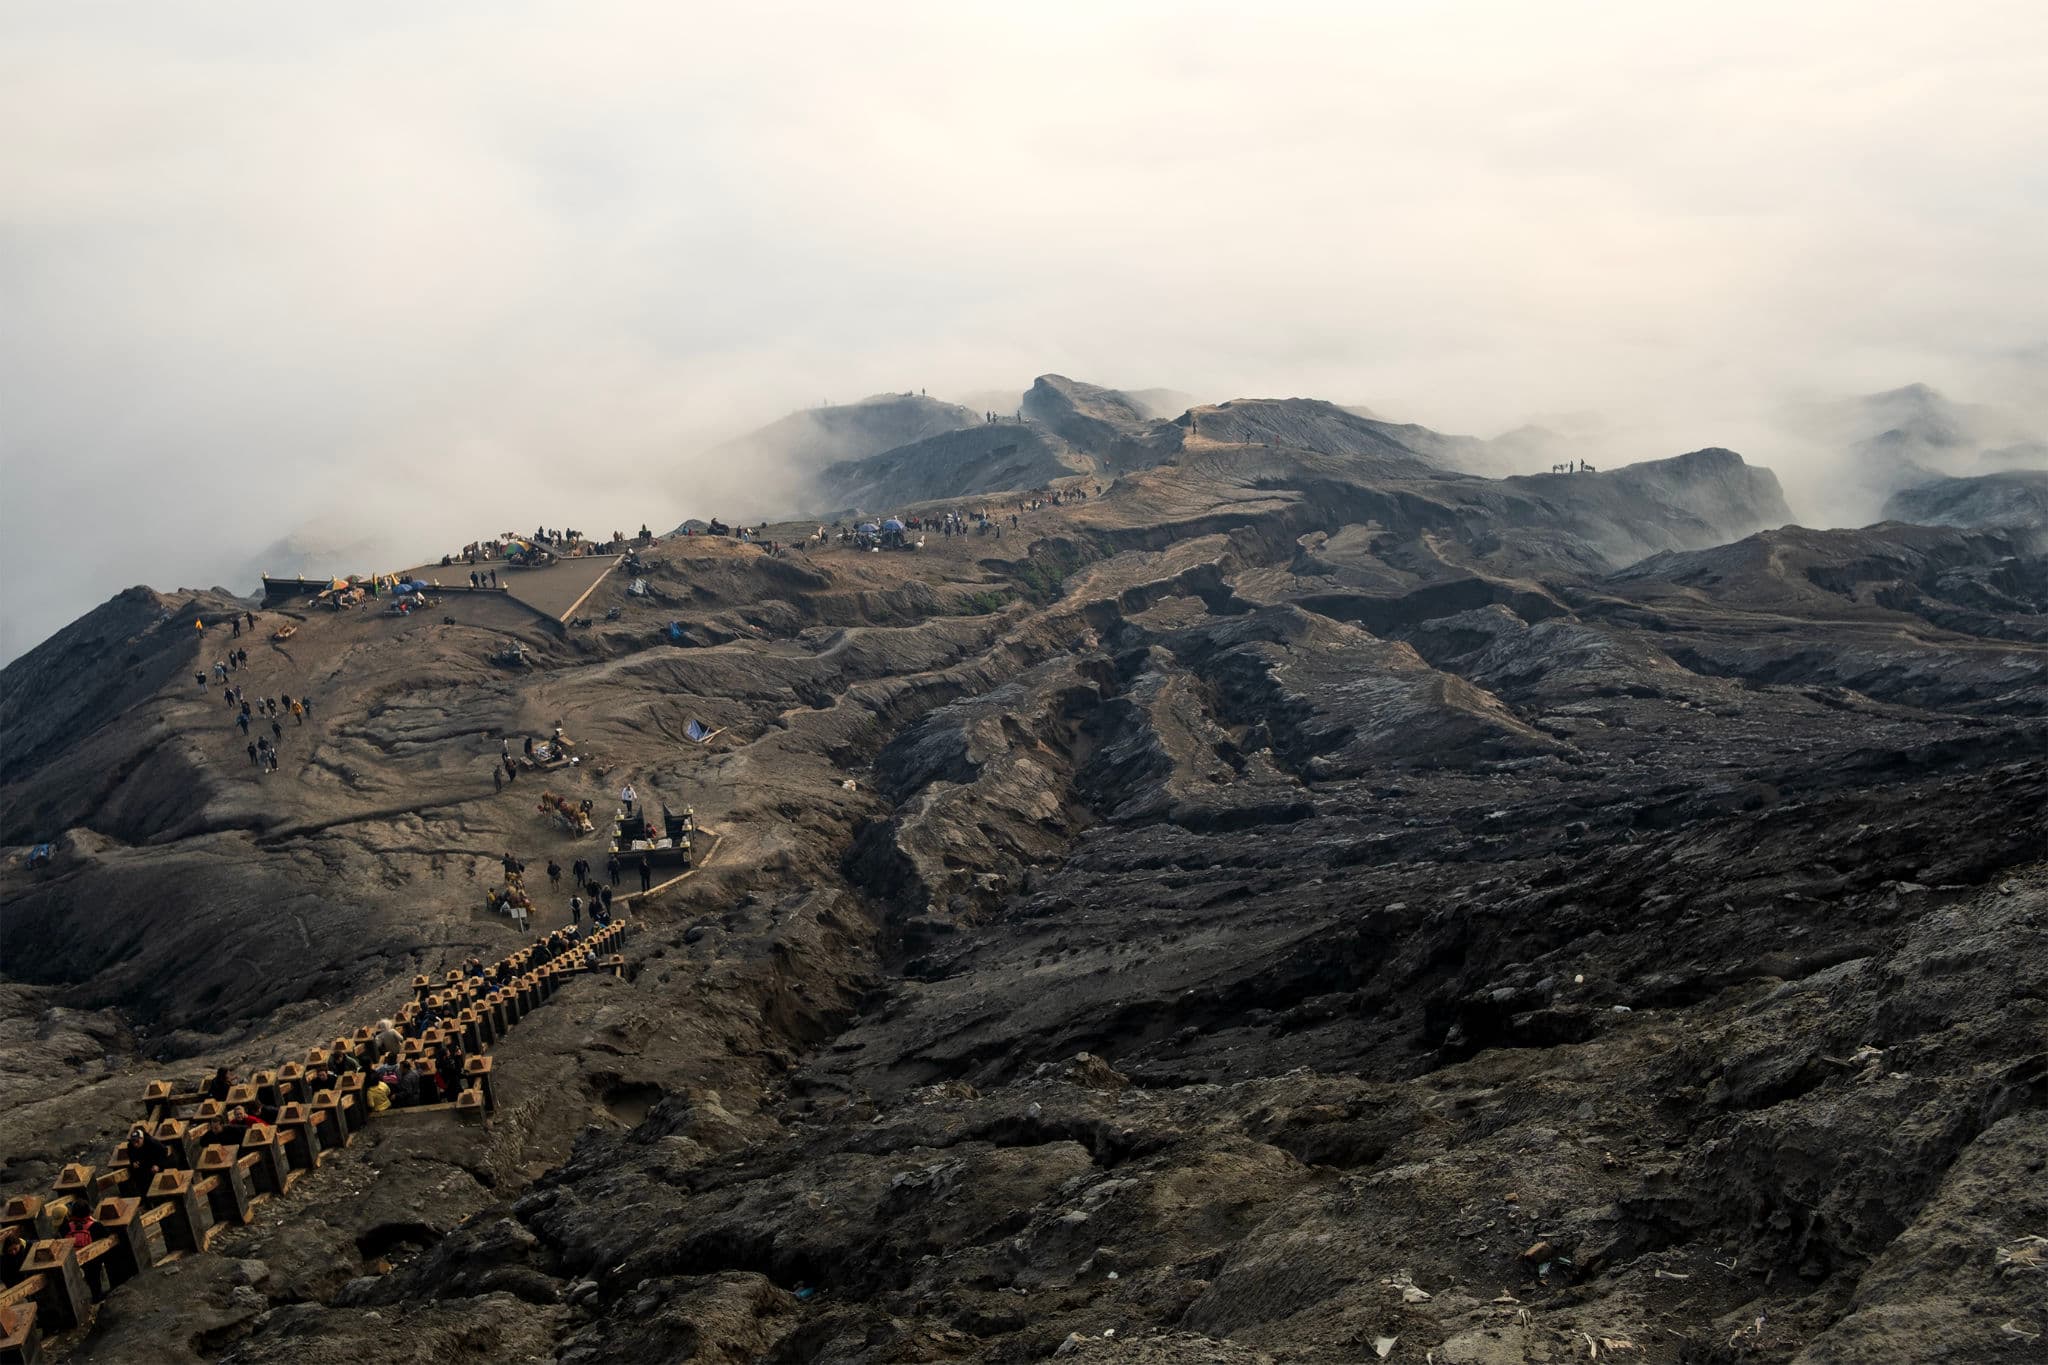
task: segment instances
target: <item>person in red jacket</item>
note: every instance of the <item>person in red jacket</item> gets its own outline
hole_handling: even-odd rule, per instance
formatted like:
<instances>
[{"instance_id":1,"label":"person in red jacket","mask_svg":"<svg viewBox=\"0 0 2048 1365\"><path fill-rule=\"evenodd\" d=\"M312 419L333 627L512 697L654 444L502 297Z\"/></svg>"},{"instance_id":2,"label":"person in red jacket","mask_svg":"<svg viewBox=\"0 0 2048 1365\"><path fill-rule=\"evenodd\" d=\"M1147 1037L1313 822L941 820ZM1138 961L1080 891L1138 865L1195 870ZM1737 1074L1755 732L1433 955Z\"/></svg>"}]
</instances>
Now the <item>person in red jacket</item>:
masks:
<instances>
[{"instance_id":1,"label":"person in red jacket","mask_svg":"<svg viewBox=\"0 0 2048 1365\"><path fill-rule=\"evenodd\" d=\"M83 1252L96 1238L98 1226L88 1213L81 1209L74 1209L66 1221L61 1235L70 1240L78 1252ZM104 1301L109 1291L106 1259L102 1256L83 1266L82 1270L90 1285L94 1302Z\"/></svg>"}]
</instances>

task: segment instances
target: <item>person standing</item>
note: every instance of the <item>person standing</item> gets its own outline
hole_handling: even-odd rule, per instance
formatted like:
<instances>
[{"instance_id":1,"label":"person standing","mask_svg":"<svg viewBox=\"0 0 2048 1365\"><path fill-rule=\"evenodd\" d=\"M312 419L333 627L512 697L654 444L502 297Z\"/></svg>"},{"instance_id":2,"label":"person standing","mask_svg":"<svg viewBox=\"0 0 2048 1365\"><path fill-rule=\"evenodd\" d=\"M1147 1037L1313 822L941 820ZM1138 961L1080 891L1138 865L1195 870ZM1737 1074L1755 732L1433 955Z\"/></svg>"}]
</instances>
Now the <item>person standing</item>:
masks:
<instances>
[{"instance_id":1,"label":"person standing","mask_svg":"<svg viewBox=\"0 0 2048 1365\"><path fill-rule=\"evenodd\" d=\"M589 880L590 866L587 859L579 856L572 865L571 872L572 879L577 885L581 886Z\"/></svg>"},{"instance_id":2,"label":"person standing","mask_svg":"<svg viewBox=\"0 0 2048 1365\"><path fill-rule=\"evenodd\" d=\"M644 855L640 858L638 868L641 892L647 892L651 886L652 869L650 859Z\"/></svg>"},{"instance_id":3,"label":"person standing","mask_svg":"<svg viewBox=\"0 0 2048 1365\"><path fill-rule=\"evenodd\" d=\"M83 1206L75 1205L64 1225L61 1235L72 1242L78 1252L82 1252L94 1241L99 1227ZM102 1302L110 1292L106 1259L103 1255L82 1267L82 1273L90 1285L94 1302Z\"/></svg>"},{"instance_id":4,"label":"person standing","mask_svg":"<svg viewBox=\"0 0 2048 1365\"><path fill-rule=\"evenodd\" d=\"M621 787L620 798L624 806L625 813L629 816L633 813L633 808L636 798L636 791L629 781Z\"/></svg>"},{"instance_id":5,"label":"person standing","mask_svg":"<svg viewBox=\"0 0 2048 1365\"><path fill-rule=\"evenodd\" d=\"M505 779L503 770L494 764L493 768L494 794L502 791Z\"/></svg>"},{"instance_id":6,"label":"person standing","mask_svg":"<svg viewBox=\"0 0 2048 1365\"><path fill-rule=\"evenodd\" d=\"M622 867L621 862L615 852L608 857L607 870L611 887L619 886Z\"/></svg>"},{"instance_id":7,"label":"person standing","mask_svg":"<svg viewBox=\"0 0 2048 1365\"><path fill-rule=\"evenodd\" d=\"M552 889L558 889L562 870L558 862L550 856L546 868L546 873Z\"/></svg>"},{"instance_id":8,"label":"person standing","mask_svg":"<svg viewBox=\"0 0 2048 1365\"><path fill-rule=\"evenodd\" d=\"M571 925L574 927L580 924L583 905L581 897L572 895L570 902Z\"/></svg>"},{"instance_id":9,"label":"person standing","mask_svg":"<svg viewBox=\"0 0 2048 1365\"><path fill-rule=\"evenodd\" d=\"M609 921L614 894L611 887L607 886L602 888L600 894L602 906L607 920Z\"/></svg>"}]
</instances>

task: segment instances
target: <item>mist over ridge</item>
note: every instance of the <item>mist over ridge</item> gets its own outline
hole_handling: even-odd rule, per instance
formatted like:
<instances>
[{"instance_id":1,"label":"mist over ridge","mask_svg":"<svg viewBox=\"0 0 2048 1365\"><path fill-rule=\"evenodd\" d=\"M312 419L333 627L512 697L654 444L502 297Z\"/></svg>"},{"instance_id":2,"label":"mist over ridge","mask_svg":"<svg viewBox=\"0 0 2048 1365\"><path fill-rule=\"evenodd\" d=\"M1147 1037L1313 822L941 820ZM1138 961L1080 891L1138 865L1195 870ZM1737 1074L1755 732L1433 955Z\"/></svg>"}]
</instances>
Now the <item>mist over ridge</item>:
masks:
<instances>
[{"instance_id":1,"label":"mist over ridge","mask_svg":"<svg viewBox=\"0 0 2048 1365\"><path fill-rule=\"evenodd\" d=\"M928 5L902 10L904 40L836 9L688 17L638 5L526 5L283 17L249 5L59 7L7 19L0 107L21 134L0 197L0 444L14 529L0 546L6 658L129 583L248 586L279 542L387 545L398 558L544 518L611 530L705 514L767 516L800 503L790 471L706 456L791 411L909 389L979 409L1050 371L1097 383L1170 385L1180 399L1309 396L1480 439L1533 425L1607 464L1724 445L1777 472L1801 520L1849 525L1878 515L1888 490L1841 478L1844 446L1810 408L1923 383L1959 402L2013 410L2022 464L2038 454L2048 337L2023 281L2048 275L2048 203L2012 168L2041 161L2042 17L2027 4L1903 5L1881 26L1847 5L1728 5L1705 17L1535 15L1502 3L1418 12L1190 6L1172 24L1054 4L1020 24Z\"/></svg>"}]
</instances>

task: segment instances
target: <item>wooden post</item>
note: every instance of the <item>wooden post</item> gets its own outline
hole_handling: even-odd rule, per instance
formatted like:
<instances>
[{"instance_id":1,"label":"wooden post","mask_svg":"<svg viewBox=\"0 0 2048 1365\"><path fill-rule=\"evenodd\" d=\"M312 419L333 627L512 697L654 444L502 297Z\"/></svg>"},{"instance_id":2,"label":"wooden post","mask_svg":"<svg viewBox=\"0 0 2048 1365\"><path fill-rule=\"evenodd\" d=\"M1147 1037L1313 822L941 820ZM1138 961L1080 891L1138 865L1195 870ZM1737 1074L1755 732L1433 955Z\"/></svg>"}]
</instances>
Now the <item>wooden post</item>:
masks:
<instances>
[{"instance_id":1,"label":"wooden post","mask_svg":"<svg viewBox=\"0 0 2048 1365\"><path fill-rule=\"evenodd\" d=\"M335 1088L344 1102L344 1110L351 1118L351 1130L359 1129L367 1123L368 1118L367 1107L362 1098L365 1082L364 1073L350 1072L337 1076Z\"/></svg>"},{"instance_id":2,"label":"wooden post","mask_svg":"<svg viewBox=\"0 0 2048 1365\"><path fill-rule=\"evenodd\" d=\"M196 1137L185 1122L174 1118L161 1121L156 1128L154 1136L170 1147L173 1157L181 1167L189 1170L196 1162L198 1145Z\"/></svg>"},{"instance_id":3,"label":"wooden post","mask_svg":"<svg viewBox=\"0 0 2048 1365\"><path fill-rule=\"evenodd\" d=\"M480 1052L484 1045L482 1022L476 1010L472 1007L466 1007L457 1018L463 1045L465 1052Z\"/></svg>"},{"instance_id":4,"label":"wooden post","mask_svg":"<svg viewBox=\"0 0 2048 1365\"><path fill-rule=\"evenodd\" d=\"M463 1075L466 1082L481 1089L485 1113L494 1112L497 1106L494 1083L492 1075L493 1059L487 1055L466 1057L463 1069Z\"/></svg>"},{"instance_id":5,"label":"wooden post","mask_svg":"<svg viewBox=\"0 0 2048 1365\"><path fill-rule=\"evenodd\" d=\"M39 1365L42 1360L40 1328L37 1323L38 1309L33 1300L25 1303L0 1306L0 1365Z\"/></svg>"},{"instance_id":6,"label":"wooden post","mask_svg":"<svg viewBox=\"0 0 2048 1365\"><path fill-rule=\"evenodd\" d=\"M201 1157L200 1172L215 1182L210 1193L212 1215L217 1223L245 1224L252 1220L253 1194L247 1175L239 1164L240 1149L212 1145Z\"/></svg>"},{"instance_id":7,"label":"wooden post","mask_svg":"<svg viewBox=\"0 0 2048 1365\"><path fill-rule=\"evenodd\" d=\"M307 1170L316 1169L322 1158L322 1149L317 1124L301 1104L287 1105L281 1112L277 1127L285 1137L292 1164L295 1168Z\"/></svg>"},{"instance_id":8,"label":"wooden post","mask_svg":"<svg viewBox=\"0 0 2048 1365\"><path fill-rule=\"evenodd\" d=\"M294 1102L305 1102L311 1094L305 1080L305 1068L297 1063L287 1062L280 1066L276 1073L276 1098L270 1102L281 1108L286 1104Z\"/></svg>"},{"instance_id":9,"label":"wooden post","mask_svg":"<svg viewBox=\"0 0 2048 1365\"><path fill-rule=\"evenodd\" d=\"M107 1177L111 1177L120 1189L110 1192L119 1193L124 1192L138 1197L147 1191L130 1188L133 1184L125 1142L116 1146L109 1155L102 1174L103 1186Z\"/></svg>"},{"instance_id":10,"label":"wooden post","mask_svg":"<svg viewBox=\"0 0 2048 1365\"><path fill-rule=\"evenodd\" d=\"M145 1123L152 1123L174 1115L172 1097L175 1092L172 1082L165 1080L153 1080L146 1083L144 1095Z\"/></svg>"},{"instance_id":11,"label":"wooden post","mask_svg":"<svg viewBox=\"0 0 2048 1365\"><path fill-rule=\"evenodd\" d=\"M351 1134L342 1115L337 1091L323 1090L314 1095L309 1107L315 1123L323 1149L346 1147L351 1142Z\"/></svg>"},{"instance_id":12,"label":"wooden post","mask_svg":"<svg viewBox=\"0 0 2048 1365\"><path fill-rule=\"evenodd\" d=\"M0 1210L0 1229L18 1227L24 1239L31 1243L53 1237L56 1231L55 1223L40 1197L33 1195L17 1195L9 1198Z\"/></svg>"},{"instance_id":13,"label":"wooden post","mask_svg":"<svg viewBox=\"0 0 2048 1365\"><path fill-rule=\"evenodd\" d=\"M256 1153L260 1158L252 1171L252 1182L258 1193L281 1195L288 1190L296 1175L289 1163L284 1135L266 1125L248 1128L242 1139L243 1154Z\"/></svg>"},{"instance_id":14,"label":"wooden post","mask_svg":"<svg viewBox=\"0 0 2048 1365\"><path fill-rule=\"evenodd\" d=\"M189 1170L166 1170L158 1174L150 1189L150 1199L157 1203L170 1205L174 1211L165 1219L166 1241L170 1249L198 1252L204 1249L206 1232L213 1225L211 1211L206 1201L195 1188L194 1173Z\"/></svg>"},{"instance_id":15,"label":"wooden post","mask_svg":"<svg viewBox=\"0 0 2048 1365\"><path fill-rule=\"evenodd\" d=\"M484 1124L486 1120L486 1112L483 1090L478 1086L472 1086L461 1091L456 1100L456 1112L458 1121L469 1124Z\"/></svg>"},{"instance_id":16,"label":"wooden post","mask_svg":"<svg viewBox=\"0 0 2048 1365\"><path fill-rule=\"evenodd\" d=\"M109 1254L109 1276L111 1284L119 1284L149 1268L150 1259L145 1231L140 1219L142 1199L133 1197L110 1197L100 1201L94 1213L95 1220L104 1233L115 1240L116 1246Z\"/></svg>"},{"instance_id":17,"label":"wooden post","mask_svg":"<svg viewBox=\"0 0 2048 1365\"><path fill-rule=\"evenodd\" d=\"M54 1192L71 1200L74 1207L88 1207L97 1200L98 1188L93 1167L75 1163L63 1167L54 1184Z\"/></svg>"},{"instance_id":18,"label":"wooden post","mask_svg":"<svg viewBox=\"0 0 2048 1365\"><path fill-rule=\"evenodd\" d=\"M37 1296L39 1316L48 1322L67 1327L83 1326L89 1316L90 1300L83 1272L76 1259L77 1248L69 1238L59 1237L36 1242L30 1249L22 1265L23 1276L38 1275L44 1284Z\"/></svg>"}]
</instances>

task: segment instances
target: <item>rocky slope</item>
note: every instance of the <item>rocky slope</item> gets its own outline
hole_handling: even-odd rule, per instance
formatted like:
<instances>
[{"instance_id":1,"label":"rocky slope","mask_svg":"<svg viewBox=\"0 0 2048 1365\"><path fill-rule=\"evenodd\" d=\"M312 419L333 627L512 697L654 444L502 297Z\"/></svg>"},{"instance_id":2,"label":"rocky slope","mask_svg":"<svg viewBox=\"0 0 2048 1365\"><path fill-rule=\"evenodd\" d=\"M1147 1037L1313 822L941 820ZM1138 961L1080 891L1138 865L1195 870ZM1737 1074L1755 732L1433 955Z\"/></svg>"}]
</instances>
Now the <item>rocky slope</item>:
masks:
<instances>
[{"instance_id":1,"label":"rocky slope","mask_svg":"<svg viewBox=\"0 0 2048 1365\"><path fill-rule=\"evenodd\" d=\"M1962 478L1939 479L1895 492L1884 506L1886 518L1925 524L1976 527L2005 527L2037 531L2048 530L2048 468Z\"/></svg>"},{"instance_id":2,"label":"rocky slope","mask_svg":"<svg viewBox=\"0 0 2048 1365\"><path fill-rule=\"evenodd\" d=\"M958 404L908 393L875 395L856 403L804 409L718 446L704 455L705 461L793 471L807 475L839 461L854 460L983 422L983 415Z\"/></svg>"},{"instance_id":3,"label":"rocky slope","mask_svg":"<svg viewBox=\"0 0 2048 1365\"><path fill-rule=\"evenodd\" d=\"M1448 472L1335 408L1226 404L1139 430L1151 457L1084 502L1020 512L1015 533L931 539L921 555L673 540L651 552L644 599L609 580L584 610L613 622L559 633L468 601L426 620L316 616L250 672L319 704L278 776L257 780L190 673L219 628L109 693L98 731L54 749L61 667L5 676L10 731L45 736L0 794L65 826L57 868L5 881L8 972L1 1126L13 1189L125 1122L141 1074L261 1057L508 933L474 907L499 849L567 861L580 848L488 782L500 736L565 724L587 763L551 783L601 800L628 776L647 798L692 805L722 841L705 873L638 906L627 980L580 980L506 1056L515 1108L489 1134L392 1129L211 1255L116 1292L71 1359L390 1361L475 1351L510 1359L1351 1362L2024 1360L2048 1335L2037 1266L2047 1146L2048 564L2020 533L1886 524L1851 533L1786 530L1774 480L1722 450L1595 474L1491 481ZM529 642L531 671L493 671L483 656L509 633Z\"/></svg>"},{"instance_id":4,"label":"rocky slope","mask_svg":"<svg viewBox=\"0 0 2048 1365\"><path fill-rule=\"evenodd\" d=\"M1043 488L1054 480L1095 472L1096 466L1057 432L1037 422L1005 419L939 435L859 460L837 463L824 469L814 482L817 506L881 517L906 504L932 499L963 498L1005 490Z\"/></svg>"}]
</instances>

